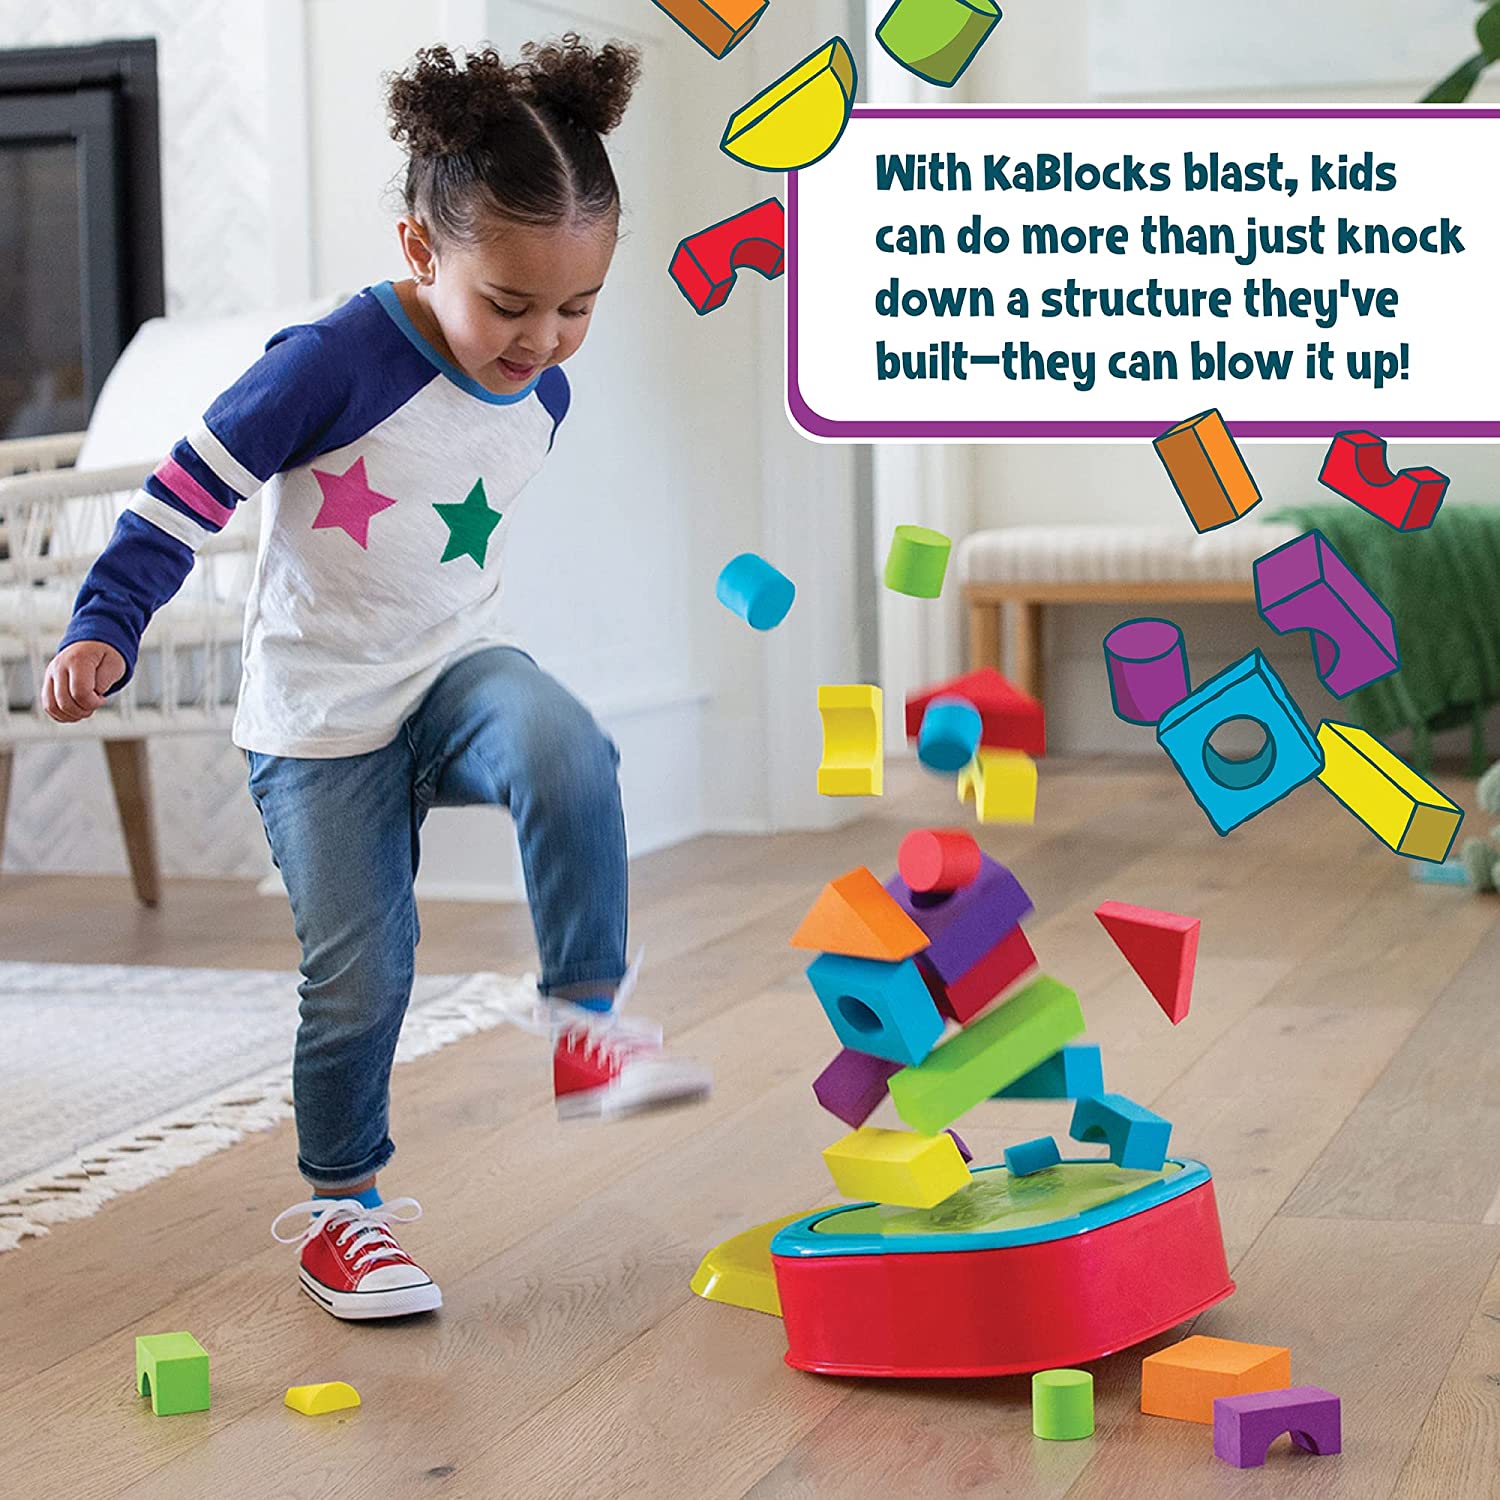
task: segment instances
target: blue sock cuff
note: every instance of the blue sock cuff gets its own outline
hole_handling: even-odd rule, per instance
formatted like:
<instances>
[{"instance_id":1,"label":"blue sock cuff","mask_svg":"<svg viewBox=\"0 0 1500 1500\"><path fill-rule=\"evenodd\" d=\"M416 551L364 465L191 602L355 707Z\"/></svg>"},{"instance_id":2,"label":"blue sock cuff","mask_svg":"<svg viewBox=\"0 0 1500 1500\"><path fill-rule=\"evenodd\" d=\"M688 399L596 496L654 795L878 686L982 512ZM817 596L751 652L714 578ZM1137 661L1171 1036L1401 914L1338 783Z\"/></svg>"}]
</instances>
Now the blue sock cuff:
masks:
<instances>
[{"instance_id":1,"label":"blue sock cuff","mask_svg":"<svg viewBox=\"0 0 1500 1500\"><path fill-rule=\"evenodd\" d=\"M613 994L582 998L574 998L569 1001L583 1009L595 1012L603 1013L611 1010L614 1004L614 998Z\"/></svg>"},{"instance_id":2,"label":"blue sock cuff","mask_svg":"<svg viewBox=\"0 0 1500 1500\"><path fill-rule=\"evenodd\" d=\"M363 1207L371 1209L381 1205L383 1201L376 1186L357 1193L345 1192L328 1192L314 1191L313 1195L314 1199L352 1199L360 1203Z\"/></svg>"}]
</instances>

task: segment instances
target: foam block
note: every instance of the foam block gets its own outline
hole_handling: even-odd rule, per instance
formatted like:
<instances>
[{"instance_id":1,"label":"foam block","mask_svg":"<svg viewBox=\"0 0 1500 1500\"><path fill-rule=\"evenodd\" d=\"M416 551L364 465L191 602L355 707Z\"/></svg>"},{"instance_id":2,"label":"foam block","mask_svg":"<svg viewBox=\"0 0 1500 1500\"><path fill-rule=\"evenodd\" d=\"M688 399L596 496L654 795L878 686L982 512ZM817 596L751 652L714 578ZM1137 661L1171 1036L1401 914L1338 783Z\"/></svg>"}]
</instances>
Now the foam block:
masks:
<instances>
[{"instance_id":1,"label":"foam block","mask_svg":"<svg viewBox=\"0 0 1500 1500\"><path fill-rule=\"evenodd\" d=\"M959 771L973 759L978 748L981 730L981 717L977 709L965 699L954 697L939 697L930 703L924 715L918 738L918 756L922 764L935 771L946 773Z\"/></svg>"},{"instance_id":2,"label":"foam block","mask_svg":"<svg viewBox=\"0 0 1500 1500\"><path fill-rule=\"evenodd\" d=\"M916 829L905 836L898 850L898 868L909 889L918 894L948 893L972 882L979 872L981 850L971 834L963 829Z\"/></svg>"},{"instance_id":3,"label":"foam block","mask_svg":"<svg viewBox=\"0 0 1500 1500\"><path fill-rule=\"evenodd\" d=\"M819 686L818 706L823 728L823 757L818 772L818 793L823 796L878 796L883 794L883 693L878 686L856 684Z\"/></svg>"},{"instance_id":4,"label":"foam block","mask_svg":"<svg viewBox=\"0 0 1500 1500\"><path fill-rule=\"evenodd\" d=\"M862 1126L886 1096L888 1080L903 1064L844 1047L813 1082L813 1090L820 1105L854 1130Z\"/></svg>"},{"instance_id":5,"label":"foam block","mask_svg":"<svg viewBox=\"0 0 1500 1500\"><path fill-rule=\"evenodd\" d=\"M995 1098L1075 1099L1104 1093L1100 1047L1092 1044L1068 1045L996 1093Z\"/></svg>"},{"instance_id":6,"label":"foam block","mask_svg":"<svg viewBox=\"0 0 1500 1500\"><path fill-rule=\"evenodd\" d=\"M702 46L716 57L722 58L755 26L767 7L769 0L654 0L659 7Z\"/></svg>"},{"instance_id":7,"label":"foam block","mask_svg":"<svg viewBox=\"0 0 1500 1500\"><path fill-rule=\"evenodd\" d=\"M1033 910L1032 902L1014 875L990 856L981 854L979 871L972 882L951 893L915 893L899 874L886 882L887 890L929 939L924 958L944 984L954 983L990 952L999 937L1005 935Z\"/></svg>"},{"instance_id":8,"label":"foam block","mask_svg":"<svg viewBox=\"0 0 1500 1500\"><path fill-rule=\"evenodd\" d=\"M965 1026L1003 992L1036 967L1036 956L1022 928L1017 926L951 985L945 984L920 954L916 960L940 1013Z\"/></svg>"},{"instance_id":9,"label":"foam block","mask_svg":"<svg viewBox=\"0 0 1500 1500\"><path fill-rule=\"evenodd\" d=\"M746 165L768 172L795 171L814 164L835 147L847 124L857 91L857 66L845 40L836 36L736 111L728 123L719 147L725 154Z\"/></svg>"},{"instance_id":10,"label":"foam block","mask_svg":"<svg viewBox=\"0 0 1500 1500\"><path fill-rule=\"evenodd\" d=\"M973 1154L964 1141L954 1129L948 1128L943 1132L952 1139L963 1161L967 1164L971 1163L973 1159Z\"/></svg>"},{"instance_id":11,"label":"foam block","mask_svg":"<svg viewBox=\"0 0 1500 1500\"><path fill-rule=\"evenodd\" d=\"M732 559L721 571L716 582L716 598L758 631L766 631L778 625L789 611L795 596L795 585L775 567L755 553L744 553Z\"/></svg>"},{"instance_id":12,"label":"foam block","mask_svg":"<svg viewBox=\"0 0 1500 1500\"><path fill-rule=\"evenodd\" d=\"M958 775L957 793L959 802L973 801L980 823L1032 823L1035 817L1038 775L1035 762L1023 752L980 748L975 757Z\"/></svg>"},{"instance_id":13,"label":"foam block","mask_svg":"<svg viewBox=\"0 0 1500 1500\"><path fill-rule=\"evenodd\" d=\"M826 954L811 963L806 973L843 1047L911 1066L923 1060L943 1033L944 1023L914 963L909 959L898 964Z\"/></svg>"},{"instance_id":14,"label":"foam block","mask_svg":"<svg viewBox=\"0 0 1500 1500\"><path fill-rule=\"evenodd\" d=\"M1077 1099L1069 1133L1072 1138L1084 1142L1106 1141L1109 1146L1109 1159L1122 1168L1158 1172L1164 1165L1172 1128L1169 1121L1120 1094L1098 1094Z\"/></svg>"},{"instance_id":15,"label":"foam block","mask_svg":"<svg viewBox=\"0 0 1500 1500\"><path fill-rule=\"evenodd\" d=\"M1341 1404L1337 1395L1315 1386L1298 1387L1218 1398L1213 1403L1214 1454L1238 1469L1263 1466L1270 1444L1284 1433L1289 1434L1295 1447L1322 1457L1341 1452Z\"/></svg>"},{"instance_id":16,"label":"foam block","mask_svg":"<svg viewBox=\"0 0 1500 1500\"><path fill-rule=\"evenodd\" d=\"M866 867L857 867L826 885L790 940L790 946L857 957L897 962L927 947L927 936Z\"/></svg>"},{"instance_id":17,"label":"foam block","mask_svg":"<svg viewBox=\"0 0 1500 1500\"><path fill-rule=\"evenodd\" d=\"M1234 522L1255 506L1261 499L1260 491L1218 409L1211 409L1174 426L1153 441L1155 448L1194 527L1200 533Z\"/></svg>"},{"instance_id":18,"label":"foam block","mask_svg":"<svg viewBox=\"0 0 1500 1500\"><path fill-rule=\"evenodd\" d=\"M890 1095L900 1117L915 1129L928 1133L939 1131L984 1099L1033 1068L1083 1031L1084 1021L1076 992L1045 974L932 1050L924 1062L904 1068L889 1080Z\"/></svg>"},{"instance_id":19,"label":"foam block","mask_svg":"<svg viewBox=\"0 0 1500 1500\"><path fill-rule=\"evenodd\" d=\"M1141 1412L1210 1425L1213 1420L1213 1401L1218 1398L1286 1388L1291 1382L1290 1349L1196 1335L1142 1360Z\"/></svg>"},{"instance_id":20,"label":"foam block","mask_svg":"<svg viewBox=\"0 0 1500 1500\"><path fill-rule=\"evenodd\" d=\"M1430 527L1446 494L1449 479L1439 471L1426 467L1404 469L1394 474L1388 465L1385 439L1363 429L1337 433L1325 457L1319 477L1321 483L1401 532Z\"/></svg>"},{"instance_id":21,"label":"foam block","mask_svg":"<svg viewBox=\"0 0 1500 1500\"><path fill-rule=\"evenodd\" d=\"M210 1363L208 1353L192 1334L180 1331L172 1333L138 1336L135 1340L136 1389L138 1395L150 1397L153 1413L158 1416L202 1411L210 1409Z\"/></svg>"},{"instance_id":22,"label":"foam block","mask_svg":"<svg viewBox=\"0 0 1500 1500\"><path fill-rule=\"evenodd\" d=\"M1010 1174L1019 1177L1031 1175L1059 1164L1061 1160L1060 1152L1052 1136L1043 1136L1004 1149L1004 1163Z\"/></svg>"},{"instance_id":23,"label":"foam block","mask_svg":"<svg viewBox=\"0 0 1500 1500\"><path fill-rule=\"evenodd\" d=\"M1074 1369L1053 1369L1034 1373L1032 1379L1032 1429L1035 1437L1051 1440L1076 1440L1091 1436L1095 1429L1093 1376L1086 1371Z\"/></svg>"},{"instance_id":24,"label":"foam block","mask_svg":"<svg viewBox=\"0 0 1500 1500\"><path fill-rule=\"evenodd\" d=\"M894 532L883 575L885 588L914 597L933 599L941 596L952 543L950 537L929 528L913 525L898 525Z\"/></svg>"},{"instance_id":25,"label":"foam block","mask_svg":"<svg viewBox=\"0 0 1500 1500\"><path fill-rule=\"evenodd\" d=\"M952 1137L947 1134L921 1135L866 1126L841 1139L822 1153L839 1192L847 1198L918 1208L932 1208L969 1184L970 1174Z\"/></svg>"},{"instance_id":26,"label":"foam block","mask_svg":"<svg viewBox=\"0 0 1500 1500\"><path fill-rule=\"evenodd\" d=\"M1464 815L1461 809L1366 731L1356 726L1326 721L1320 726L1317 738L1325 761L1317 779L1392 851L1408 857L1440 863L1446 859Z\"/></svg>"},{"instance_id":27,"label":"foam block","mask_svg":"<svg viewBox=\"0 0 1500 1500\"><path fill-rule=\"evenodd\" d=\"M905 703L905 731L909 741L918 738L923 716L929 703L938 696L958 696L974 704L981 714L981 745L989 748L1018 750L1037 758L1045 756L1045 720L1041 704L1011 683L993 668L983 668L951 680L925 688L908 696Z\"/></svg>"},{"instance_id":28,"label":"foam block","mask_svg":"<svg viewBox=\"0 0 1500 1500\"><path fill-rule=\"evenodd\" d=\"M1174 1026L1188 1015L1201 923L1200 919L1109 900L1094 910L1098 919Z\"/></svg>"},{"instance_id":29,"label":"foam block","mask_svg":"<svg viewBox=\"0 0 1500 1500\"><path fill-rule=\"evenodd\" d=\"M356 1389L342 1380L288 1387L283 1404L305 1415L313 1416L361 1406L361 1399Z\"/></svg>"}]
</instances>

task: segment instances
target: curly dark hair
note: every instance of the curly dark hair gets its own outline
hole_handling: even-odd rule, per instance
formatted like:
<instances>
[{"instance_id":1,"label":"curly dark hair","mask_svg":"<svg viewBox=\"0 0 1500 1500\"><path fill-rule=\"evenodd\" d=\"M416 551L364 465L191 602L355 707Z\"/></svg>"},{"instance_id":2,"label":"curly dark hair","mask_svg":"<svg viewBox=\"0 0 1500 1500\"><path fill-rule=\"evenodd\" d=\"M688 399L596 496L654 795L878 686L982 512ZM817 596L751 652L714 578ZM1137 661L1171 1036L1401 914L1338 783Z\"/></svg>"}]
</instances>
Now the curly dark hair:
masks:
<instances>
[{"instance_id":1,"label":"curly dark hair","mask_svg":"<svg viewBox=\"0 0 1500 1500\"><path fill-rule=\"evenodd\" d=\"M571 31L556 42L525 44L519 61L510 65L490 46L468 54L461 69L447 46L420 49L407 72L385 76L391 136L409 149L404 188L406 211L422 219L438 243L474 243L487 237L496 218L534 226L618 218L620 193L602 138L619 124L641 71L640 49L613 41L596 48Z\"/></svg>"}]
</instances>

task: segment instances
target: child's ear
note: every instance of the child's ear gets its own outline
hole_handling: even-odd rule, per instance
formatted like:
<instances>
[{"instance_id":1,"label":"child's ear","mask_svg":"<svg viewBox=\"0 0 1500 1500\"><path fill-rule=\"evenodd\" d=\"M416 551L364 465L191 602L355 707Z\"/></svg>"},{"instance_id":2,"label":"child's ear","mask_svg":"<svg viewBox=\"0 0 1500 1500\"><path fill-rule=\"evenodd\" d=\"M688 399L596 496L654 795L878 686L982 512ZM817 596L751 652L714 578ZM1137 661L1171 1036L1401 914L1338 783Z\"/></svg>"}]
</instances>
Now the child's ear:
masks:
<instances>
[{"instance_id":1,"label":"child's ear","mask_svg":"<svg viewBox=\"0 0 1500 1500\"><path fill-rule=\"evenodd\" d=\"M430 282L434 273L435 259L425 231L419 221L408 215L402 215L397 222L397 231L404 257L413 273L419 281Z\"/></svg>"}]
</instances>

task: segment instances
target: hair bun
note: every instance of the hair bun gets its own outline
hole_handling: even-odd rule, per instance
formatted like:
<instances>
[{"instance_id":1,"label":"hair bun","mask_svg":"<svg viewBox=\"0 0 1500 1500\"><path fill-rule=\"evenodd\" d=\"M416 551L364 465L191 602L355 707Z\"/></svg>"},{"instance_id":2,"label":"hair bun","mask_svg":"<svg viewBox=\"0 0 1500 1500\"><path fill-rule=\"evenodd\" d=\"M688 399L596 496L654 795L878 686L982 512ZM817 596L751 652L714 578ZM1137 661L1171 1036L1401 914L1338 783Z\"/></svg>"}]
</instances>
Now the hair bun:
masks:
<instances>
[{"instance_id":1,"label":"hair bun","mask_svg":"<svg viewBox=\"0 0 1500 1500\"><path fill-rule=\"evenodd\" d=\"M387 100L393 138L404 143L415 156L439 156L463 153L480 141L498 119L511 108L519 92L517 86L520 67L509 67L494 49L487 47L468 55L462 70L446 45L419 49L410 70L389 80Z\"/></svg>"},{"instance_id":2,"label":"hair bun","mask_svg":"<svg viewBox=\"0 0 1500 1500\"><path fill-rule=\"evenodd\" d=\"M558 41L545 44L527 43L522 49L523 61L517 65L518 81L525 95L537 106L556 117L572 121L602 136L612 132L620 123L642 68L638 50L609 42L596 50L575 32L568 32Z\"/></svg>"}]
</instances>

